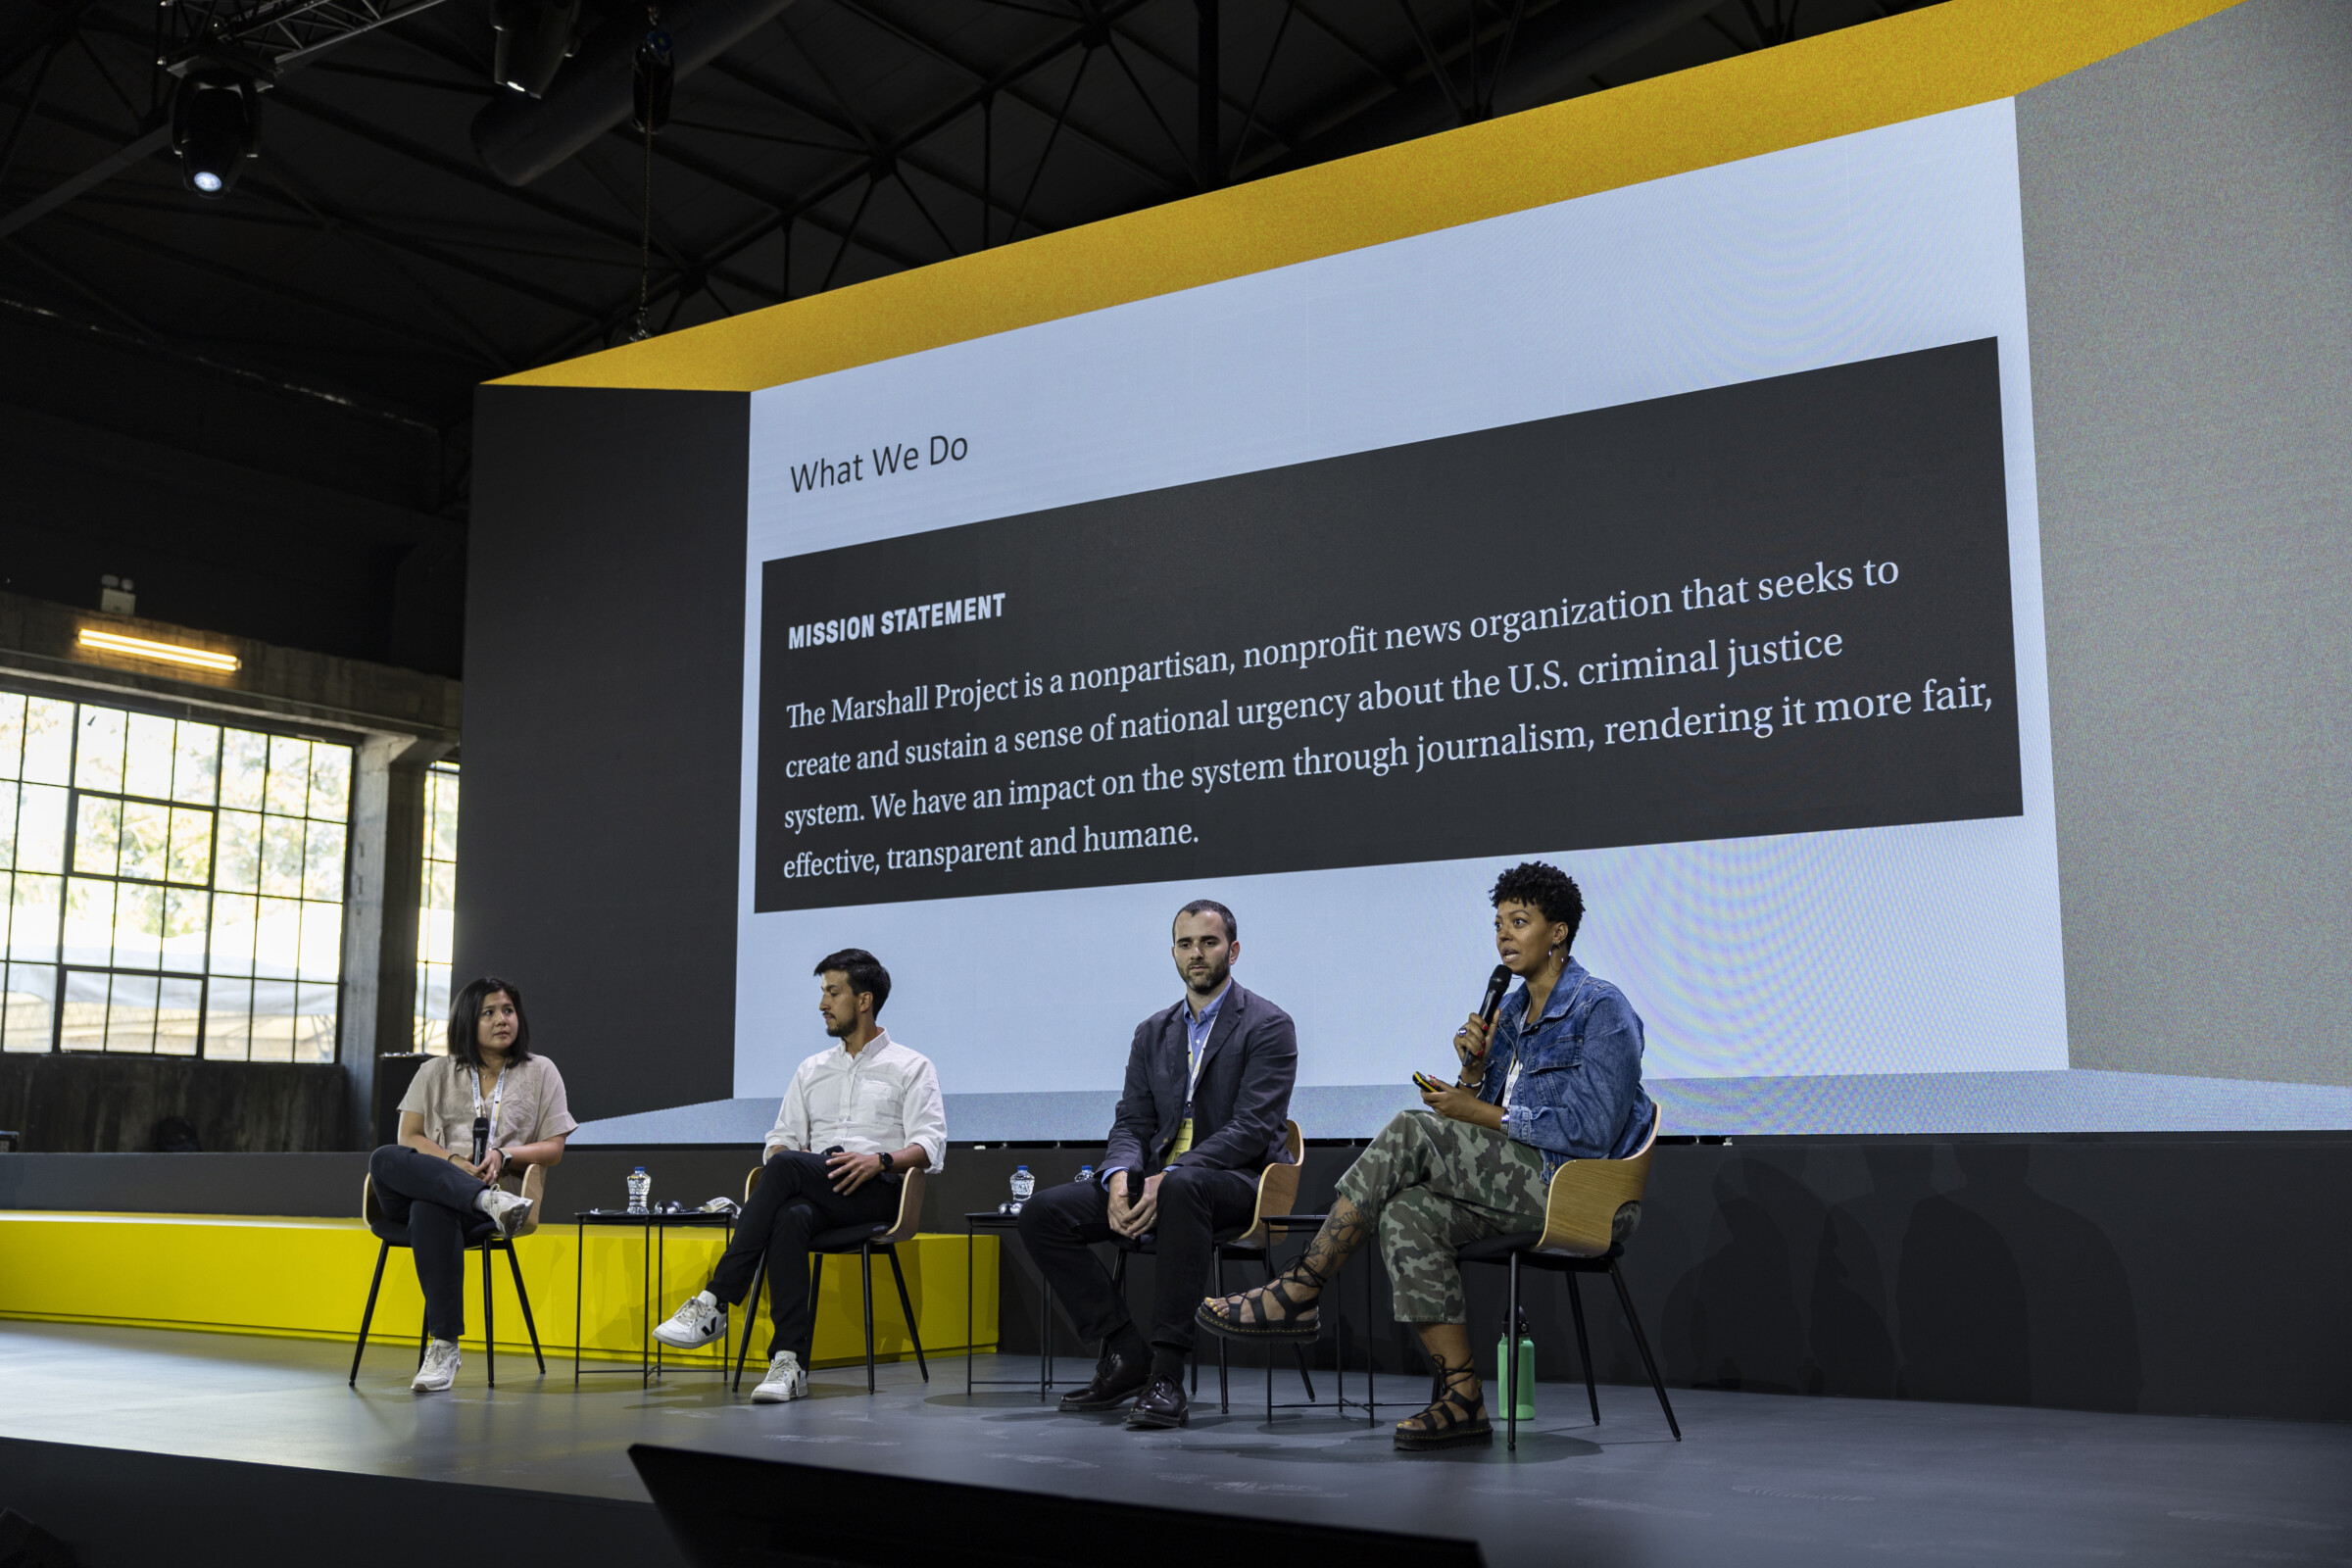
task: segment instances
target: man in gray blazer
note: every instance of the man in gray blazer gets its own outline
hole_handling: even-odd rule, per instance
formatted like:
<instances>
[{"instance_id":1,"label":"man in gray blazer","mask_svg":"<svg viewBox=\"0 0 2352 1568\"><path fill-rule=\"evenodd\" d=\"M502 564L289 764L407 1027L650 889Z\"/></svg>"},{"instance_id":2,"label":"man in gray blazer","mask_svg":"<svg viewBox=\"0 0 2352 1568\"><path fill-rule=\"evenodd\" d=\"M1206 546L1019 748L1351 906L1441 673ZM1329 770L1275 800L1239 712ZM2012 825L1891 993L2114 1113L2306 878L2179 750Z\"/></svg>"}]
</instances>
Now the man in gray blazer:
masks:
<instances>
[{"instance_id":1,"label":"man in gray blazer","mask_svg":"<svg viewBox=\"0 0 2352 1568\"><path fill-rule=\"evenodd\" d=\"M1060 1400L1063 1412L1108 1412L1135 1397L1128 1427L1151 1430L1183 1426L1189 1417L1181 1375L1195 1337L1195 1311L1206 1289L1213 1237L1250 1221L1259 1174L1267 1164L1287 1161L1286 1119L1297 1067L1296 1030L1289 1014L1229 977L1240 951L1234 915L1214 901L1195 900L1178 912L1172 952L1187 996L1137 1026L1100 1182L1048 1188L1026 1202L1017 1226L1024 1245L1084 1339L1102 1343L1094 1381ZM1089 1244L1156 1237L1156 1283L1149 1336L1137 1329Z\"/></svg>"}]
</instances>

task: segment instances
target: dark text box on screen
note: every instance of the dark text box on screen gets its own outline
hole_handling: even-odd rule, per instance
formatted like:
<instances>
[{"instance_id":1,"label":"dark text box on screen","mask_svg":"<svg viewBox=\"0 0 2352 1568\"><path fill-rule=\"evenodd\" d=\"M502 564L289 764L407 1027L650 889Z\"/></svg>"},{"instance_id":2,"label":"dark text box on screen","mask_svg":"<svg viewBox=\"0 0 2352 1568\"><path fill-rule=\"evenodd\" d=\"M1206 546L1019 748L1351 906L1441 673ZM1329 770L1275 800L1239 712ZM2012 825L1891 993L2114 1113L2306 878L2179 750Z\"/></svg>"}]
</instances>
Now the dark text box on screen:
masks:
<instances>
[{"instance_id":1,"label":"dark text box on screen","mask_svg":"<svg viewBox=\"0 0 2352 1568\"><path fill-rule=\"evenodd\" d=\"M1996 343L1988 339L767 562L763 567L755 905L758 911L2017 815L2022 797Z\"/></svg>"}]
</instances>

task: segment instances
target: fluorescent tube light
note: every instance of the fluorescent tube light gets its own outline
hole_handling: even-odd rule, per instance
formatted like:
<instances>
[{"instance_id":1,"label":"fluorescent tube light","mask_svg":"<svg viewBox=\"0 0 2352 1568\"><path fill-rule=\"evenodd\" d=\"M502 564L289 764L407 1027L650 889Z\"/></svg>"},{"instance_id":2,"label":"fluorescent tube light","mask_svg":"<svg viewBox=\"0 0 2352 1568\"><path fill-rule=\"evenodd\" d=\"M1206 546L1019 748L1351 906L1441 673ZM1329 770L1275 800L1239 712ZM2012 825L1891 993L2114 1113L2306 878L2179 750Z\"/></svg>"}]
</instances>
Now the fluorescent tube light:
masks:
<instances>
[{"instance_id":1,"label":"fluorescent tube light","mask_svg":"<svg viewBox=\"0 0 2352 1568\"><path fill-rule=\"evenodd\" d=\"M241 668L237 657L208 650L164 643L98 630L83 628L77 635L82 648L131 657L197 667L218 672L233 672Z\"/></svg>"}]
</instances>

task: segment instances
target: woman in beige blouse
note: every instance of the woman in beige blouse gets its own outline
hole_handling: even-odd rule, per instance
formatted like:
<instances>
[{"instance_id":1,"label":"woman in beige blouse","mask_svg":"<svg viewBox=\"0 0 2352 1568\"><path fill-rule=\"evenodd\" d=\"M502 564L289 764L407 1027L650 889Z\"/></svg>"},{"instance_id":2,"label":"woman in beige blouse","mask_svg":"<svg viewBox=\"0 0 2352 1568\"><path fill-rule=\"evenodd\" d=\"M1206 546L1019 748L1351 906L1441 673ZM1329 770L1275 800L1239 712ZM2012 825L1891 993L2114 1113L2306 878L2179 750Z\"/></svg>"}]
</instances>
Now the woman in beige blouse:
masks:
<instances>
[{"instance_id":1,"label":"woman in beige blouse","mask_svg":"<svg viewBox=\"0 0 2352 1568\"><path fill-rule=\"evenodd\" d=\"M552 1062L529 1052L530 1035L520 989L503 978L483 977L468 984L452 1003L448 1054L422 1066L401 1102L400 1142L373 1151L369 1172L386 1221L405 1226L426 1306L427 1351L412 1387L421 1393L450 1389L460 1366L459 1341L464 1331L463 1273L465 1248L494 1233L512 1237L529 1215L530 1201L500 1189L499 1180L519 1165L560 1163L565 1140L578 1123L568 1113L563 1080ZM483 1131L480 1157L475 1159L477 1123Z\"/></svg>"}]
</instances>

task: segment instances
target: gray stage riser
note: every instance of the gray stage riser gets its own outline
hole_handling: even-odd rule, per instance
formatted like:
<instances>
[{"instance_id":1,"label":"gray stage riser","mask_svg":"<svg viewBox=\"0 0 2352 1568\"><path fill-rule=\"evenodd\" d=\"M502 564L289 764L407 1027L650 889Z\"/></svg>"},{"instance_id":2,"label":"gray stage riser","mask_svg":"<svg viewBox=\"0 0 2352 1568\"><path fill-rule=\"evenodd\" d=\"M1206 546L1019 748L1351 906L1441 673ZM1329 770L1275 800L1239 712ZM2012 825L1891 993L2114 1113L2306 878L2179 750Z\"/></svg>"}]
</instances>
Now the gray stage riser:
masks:
<instances>
[{"instance_id":1,"label":"gray stage riser","mask_svg":"<svg viewBox=\"0 0 2352 1568\"><path fill-rule=\"evenodd\" d=\"M2340 1302L2352 1298L2352 1138L2271 1135L2238 1139L1762 1140L1662 1149L1625 1269L1672 1385L2166 1413L2341 1419L2352 1417L2352 1344L2340 1333ZM0 1155L0 1207L353 1214L364 1155ZM738 1195L754 1150L580 1150L555 1173L551 1215L622 1200L629 1168L645 1163L661 1199ZM1027 1162L1042 1184L1067 1180L1101 1149L956 1149L929 1193L926 1229L957 1232L961 1213L1003 1201L1013 1164ZM1545 1276L1526 1288L1542 1378L1574 1377L1573 1338L1560 1280ZM1038 1276L1017 1245L1005 1248L1001 1324L1005 1351L1034 1353ZM1584 1284L1601 1377L1636 1383L1641 1369L1604 1283ZM1500 1328L1501 1271L1474 1270L1469 1283L1475 1341L1488 1355ZM1300 1207L1323 1208L1352 1150L1311 1147ZM1362 1277L1352 1269L1345 1289L1353 1355L1363 1351ZM1389 1370L1408 1365L1408 1341L1389 1324L1372 1337ZM1152 1286L1148 1263L1132 1279L1139 1311Z\"/></svg>"}]
</instances>

